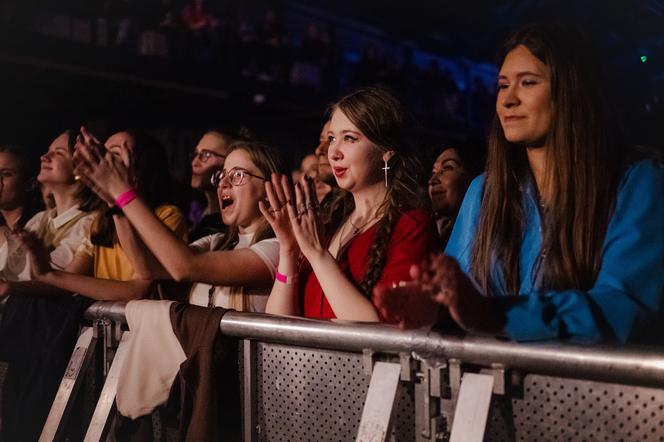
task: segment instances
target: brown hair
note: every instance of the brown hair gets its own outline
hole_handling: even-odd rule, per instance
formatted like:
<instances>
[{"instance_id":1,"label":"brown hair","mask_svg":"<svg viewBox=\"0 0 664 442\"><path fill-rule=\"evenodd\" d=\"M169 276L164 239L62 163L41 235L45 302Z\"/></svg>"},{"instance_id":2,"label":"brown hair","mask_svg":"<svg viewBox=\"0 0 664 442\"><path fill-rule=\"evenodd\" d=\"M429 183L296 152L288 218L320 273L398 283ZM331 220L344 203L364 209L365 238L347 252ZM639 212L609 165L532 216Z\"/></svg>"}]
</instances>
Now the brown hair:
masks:
<instances>
[{"instance_id":1,"label":"brown hair","mask_svg":"<svg viewBox=\"0 0 664 442\"><path fill-rule=\"evenodd\" d=\"M549 68L553 115L546 141L546 177L548 188L548 206L543 214L543 249L546 253L543 269L542 288L560 290L571 288L585 290L592 286L600 268L602 246L619 179L620 151L610 135L603 101L599 71L585 38L575 29L559 25L529 25L512 34L507 40L503 50L503 57L521 44ZM491 284L492 267L497 264L501 267L508 293L517 294L520 288L519 255L525 219L522 205L523 187L531 177L525 147L507 141L499 120L495 115L491 129L484 191L477 235L472 250L471 267L474 277L487 294L497 290Z\"/></svg>"},{"instance_id":2,"label":"brown hair","mask_svg":"<svg viewBox=\"0 0 664 442\"><path fill-rule=\"evenodd\" d=\"M388 190L378 210L383 216L378 224L376 235L368 255L367 270L360 287L363 293L369 297L385 266L389 241L395 225L401 214L410 209L425 206L422 196L417 190L423 181L423 170L420 162L415 155L415 120L400 100L387 90L379 87L369 87L359 89L342 98L331 107L331 111L340 110L381 152L394 151L395 155L389 160ZM335 229L346 220L354 208L354 202L349 192L342 191L331 212L340 215L335 217L341 221L330 226Z\"/></svg>"},{"instance_id":3,"label":"brown hair","mask_svg":"<svg viewBox=\"0 0 664 442\"><path fill-rule=\"evenodd\" d=\"M233 142L229 147L227 153L229 154L235 150L243 150L249 154L252 162L266 179L270 178L272 173L286 174L287 168L282 158L275 149L268 145L260 142L243 140ZM230 289L230 304L232 308L242 311L248 311L250 306L243 286L237 286ZM238 225L230 226L224 239L219 246L217 250L232 250L238 242L239 236ZM251 245L268 238L271 238L275 236L268 222L263 218L259 226L252 239Z\"/></svg>"},{"instance_id":4,"label":"brown hair","mask_svg":"<svg viewBox=\"0 0 664 442\"><path fill-rule=\"evenodd\" d=\"M133 139L134 145L132 156L132 166L136 189L149 207L153 209L171 203L172 193L172 186L166 152L160 142L155 138L142 131L134 129L128 129L117 133L125 132ZM113 219L113 210L105 205L99 216L91 234L91 244L106 247L112 247L118 240Z\"/></svg>"},{"instance_id":5,"label":"brown hair","mask_svg":"<svg viewBox=\"0 0 664 442\"><path fill-rule=\"evenodd\" d=\"M74 196L79 205L79 209L82 211L87 212L98 210L103 207L103 203L94 192L80 181L77 182L78 189ZM75 147L77 138L80 133L78 130L68 129L62 132L67 135L67 149L70 154L73 155L75 151Z\"/></svg>"}]
</instances>

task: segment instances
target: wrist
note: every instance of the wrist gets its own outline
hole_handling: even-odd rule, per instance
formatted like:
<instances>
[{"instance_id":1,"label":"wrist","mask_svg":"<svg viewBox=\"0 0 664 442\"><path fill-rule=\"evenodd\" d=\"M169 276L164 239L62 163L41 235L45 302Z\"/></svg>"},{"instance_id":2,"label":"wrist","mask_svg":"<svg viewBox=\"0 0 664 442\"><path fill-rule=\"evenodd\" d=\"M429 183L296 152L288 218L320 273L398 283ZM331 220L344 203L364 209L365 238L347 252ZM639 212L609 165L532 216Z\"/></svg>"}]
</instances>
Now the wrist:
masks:
<instances>
[{"instance_id":1,"label":"wrist","mask_svg":"<svg viewBox=\"0 0 664 442\"><path fill-rule=\"evenodd\" d=\"M296 272L290 273L292 274L287 274L281 273L278 269L275 273L275 280L283 284L288 285L292 285L296 283L297 283L298 277L298 276Z\"/></svg>"},{"instance_id":2,"label":"wrist","mask_svg":"<svg viewBox=\"0 0 664 442\"><path fill-rule=\"evenodd\" d=\"M52 283L54 279L53 277L54 275L54 271L53 273L52 269L48 269L47 271L34 275L36 280L39 282L48 283Z\"/></svg>"},{"instance_id":3,"label":"wrist","mask_svg":"<svg viewBox=\"0 0 664 442\"><path fill-rule=\"evenodd\" d=\"M133 190L132 186L126 183L119 183L116 185L110 186L108 190L109 190L108 194L110 195L114 203L121 195L129 191Z\"/></svg>"},{"instance_id":4,"label":"wrist","mask_svg":"<svg viewBox=\"0 0 664 442\"><path fill-rule=\"evenodd\" d=\"M297 261L298 258L300 254L300 249L296 246L293 247L289 246L281 246L280 244L280 263L282 259L285 260L290 260Z\"/></svg>"},{"instance_id":5,"label":"wrist","mask_svg":"<svg viewBox=\"0 0 664 442\"><path fill-rule=\"evenodd\" d=\"M137 198L138 195L134 189L130 187L123 192L118 195L114 198L115 204L119 209L123 209L127 205Z\"/></svg>"},{"instance_id":6,"label":"wrist","mask_svg":"<svg viewBox=\"0 0 664 442\"><path fill-rule=\"evenodd\" d=\"M331 258L334 261L331 254L327 250L321 249L313 249L309 253L305 255L306 259L308 260L312 267L316 267L326 261L326 260Z\"/></svg>"}]
</instances>

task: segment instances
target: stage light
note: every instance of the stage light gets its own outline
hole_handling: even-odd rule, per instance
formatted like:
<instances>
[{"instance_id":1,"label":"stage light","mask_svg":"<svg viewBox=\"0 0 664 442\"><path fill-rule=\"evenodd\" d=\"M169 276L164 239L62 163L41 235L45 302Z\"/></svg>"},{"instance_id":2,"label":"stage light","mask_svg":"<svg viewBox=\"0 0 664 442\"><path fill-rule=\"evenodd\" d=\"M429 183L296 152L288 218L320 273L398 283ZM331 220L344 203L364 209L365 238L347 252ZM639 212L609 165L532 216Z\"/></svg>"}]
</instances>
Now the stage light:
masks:
<instances>
[{"instance_id":1,"label":"stage light","mask_svg":"<svg viewBox=\"0 0 664 442\"><path fill-rule=\"evenodd\" d=\"M642 55L641 57L640 55L640 61L643 63L647 62L648 58L646 55Z\"/></svg>"}]
</instances>

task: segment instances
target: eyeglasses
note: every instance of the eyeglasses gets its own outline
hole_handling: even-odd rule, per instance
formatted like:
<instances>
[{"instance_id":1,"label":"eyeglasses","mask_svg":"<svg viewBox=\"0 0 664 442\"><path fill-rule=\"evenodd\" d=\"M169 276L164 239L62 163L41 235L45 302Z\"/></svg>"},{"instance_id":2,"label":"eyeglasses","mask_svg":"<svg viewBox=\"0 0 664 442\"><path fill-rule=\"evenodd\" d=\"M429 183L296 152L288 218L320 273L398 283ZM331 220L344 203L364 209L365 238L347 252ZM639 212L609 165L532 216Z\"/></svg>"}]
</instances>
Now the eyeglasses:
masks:
<instances>
[{"instance_id":1,"label":"eyeglasses","mask_svg":"<svg viewBox=\"0 0 664 442\"><path fill-rule=\"evenodd\" d=\"M228 171L224 170L217 170L212 176L210 181L212 185L216 188L227 178L233 186L239 186L245 184L245 176L248 176L260 179L264 181L266 180L266 178L253 174L244 169L234 168Z\"/></svg>"},{"instance_id":2,"label":"eyeglasses","mask_svg":"<svg viewBox=\"0 0 664 442\"><path fill-rule=\"evenodd\" d=\"M226 155L221 154L207 150L202 150L198 152L193 152L189 155L190 161L193 161L197 157L199 161L203 163L207 162L212 156L218 157L224 159L226 158Z\"/></svg>"}]
</instances>

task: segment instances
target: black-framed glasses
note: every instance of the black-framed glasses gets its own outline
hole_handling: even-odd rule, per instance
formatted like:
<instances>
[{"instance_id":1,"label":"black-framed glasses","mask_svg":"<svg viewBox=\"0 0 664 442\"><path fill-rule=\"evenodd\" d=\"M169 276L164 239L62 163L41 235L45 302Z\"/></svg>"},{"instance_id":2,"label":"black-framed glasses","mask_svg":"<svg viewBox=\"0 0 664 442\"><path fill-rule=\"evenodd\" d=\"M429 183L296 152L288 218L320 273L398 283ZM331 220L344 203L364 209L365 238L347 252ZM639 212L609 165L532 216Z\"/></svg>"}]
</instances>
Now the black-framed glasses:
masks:
<instances>
[{"instance_id":1,"label":"black-framed glasses","mask_svg":"<svg viewBox=\"0 0 664 442\"><path fill-rule=\"evenodd\" d=\"M266 178L253 174L248 171L244 169L238 168L234 168L228 171L224 170L218 170L212 175L211 179L211 183L216 189L226 178L234 186L239 186L244 184L246 176L257 178L266 181Z\"/></svg>"},{"instance_id":2,"label":"black-framed glasses","mask_svg":"<svg viewBox=\"0 0 664 442\"><path fill-rule=\"evenodd\" d=\"M204 149L198 152L192 152L189 156L190 161L193 161L196 157L200 162L205 163L213 156L224 159L226 158L226 155L217 153L212 151Z\"/></svg>"}]
</instances>

